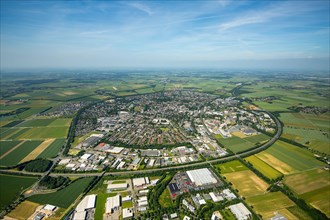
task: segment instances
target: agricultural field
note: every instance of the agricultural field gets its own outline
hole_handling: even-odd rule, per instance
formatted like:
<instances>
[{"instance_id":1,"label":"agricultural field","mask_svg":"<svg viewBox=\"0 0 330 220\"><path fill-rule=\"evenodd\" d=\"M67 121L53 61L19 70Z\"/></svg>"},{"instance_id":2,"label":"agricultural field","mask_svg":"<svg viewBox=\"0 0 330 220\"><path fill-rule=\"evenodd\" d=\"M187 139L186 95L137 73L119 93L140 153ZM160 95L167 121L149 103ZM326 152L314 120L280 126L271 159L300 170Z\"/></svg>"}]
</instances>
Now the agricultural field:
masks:
<instances>
[{"instance_id":1,"label":"agricultural field","mask_svg":"<svg viewBox=\"0 0 330 220\"><path fill-rule=\"evenodd\" d=\"M270 139L270 137L264 134L257 134L257 135L241 138L237 136L235 136L228 138L223 138L217 139L218 141L228 149L235 153L241 152L252 148Z\"/></svg>"},{"instance_id":2,"label":"agricultural field","mask_svg":"<svg viewBox=\"0 0 330 220\"><path fill-rule=\"evenodd\" d=\"M274 216L274 213L277 212L282 215L286 217L288 219L299 219L296 215L290 212L289 209L291 207L296 207L295 203L292 201L285 195L281 192L269 192L267 193L247 198L247 203L251 206L252 206L254 210L257 214L262 216L262 219L268 219ZM299 211L303 212L302 210Z\"/></svg>"},{"instance_id":3,"label":"agricultural field","mask_svg":"<svg viewBox=\"0 0 330 220\"><path fill-rule=\"evenodd\" d=\"M263 174L263 175L272 180L273 179L275 179L283 175L278 171L263 161L257 157L253 155L246 158L244 159L247 161L251 164L253 165L253 167Z\"/></svg>"},{"instance_id":4,"label":"agricultural field","mask_svg":"<svg viewBox=\"0 0 330 220\"><path fill-rule=\"evenodd\" d=\"M44 150L48 148L51 143L53 143L55 139L47 139L45 140L36 148L32 151L25 157L18 163L22 163L36 159Z\"/></svg>"},{"instance_id":5,"label":"agricultural field","mask_svg":"<svg viewBox=\"0 0 330 220\"><path fill-rule=\"evenodd\" d=\"M21 123L15 127L42 127L50 125L51 123L55 121L55 119L33 119L31 120L26 120L25 122Z\"/></svg>"},{"instance_id":6,"label":"agricultural field","mask_svg":"<svg viewBox=\"0 0 330 220\"><path fill-rule=\"evenodd\" d=\"M273 168L284 174L287 174L319 167L325 166L325 164L315 158L313 154L307 150L287 143L282 141L278 141L266 150L255 155Z\"/></svg>"},{"instance_id":7,"label":"agricultural field","mask_svg":"<svg viewBox=\"0 0 330 220\"><path fill-rule=\"evenodd\" d=\"M1 181L0 194L0 209L2 210L16 199L18 198L22 191L29 187L37 181L37 178L35 177L21 176L17 176L0 174Z\"/></svg>"},{"instance_id":8,"label":"agricultural field","mask_svg":"<svg viewBox=\"0 0 330 220\"><path fill-rule=\"evenodd\" d=\"M11 149L20 143L22 141L0 141L0 155L1 155L0 157L10 150Z\"/></svg>"},{"instance_id":9,"label":"agricultural field","mask_svg":"<svg viewBox=\"0 0 330 220\"><path fill-rule=\"evenodd\" d=\"M291 189L301 198L302 198L312 206L326 214L329 218L330 214L330 203L329 199L330 195L330 178L329 171L321 169L315 169L286 176L284 179L284 183Z\"/></svg>"},{"instance_id":10,"label":"agricultural field","mask_svg":"<svg viewBox=\"0 0 330 220\"><path fill-rule=\"evenodd\" d=\"M37 156L37 158L51 158L56 157L58 153L61 149L65 142L65 139L57 139L51 143L48 147Z\"/></svg>"},{"instance_id":11,"label":"agricultural field","mask_svg":"<svg viewBox=\"0 0 330 220\"><path fill-rule=\"evenodd\" d=\"M6 154L0 156L0 165L3 166L14 166L21 162L21 160L22 160L35 149L43 142L41 141L26 141L20 143L6 152Z\"/></svg>"},{"instance_id":12,"label":"agricultural field","mask_svg":"<svg viewBox=\"0 0 330 220\"><path fill-rule=\"evenodd\" d=\"M39 205L40 207L40 204L31 202L26 200L21 203L12 211L7 215L9 217L20 220L28 219L34 212Z\"/></svg>"},{"instance_id":13,"label":"agricultural field","mask_svg":"<svg viewBox=\"0 0 330 220\"><path fill-rule=\"evenodd\" d=\"M21 140L22 139L26 140L27 139L37 140L51 138L66 138L69 128L67 127L35 127L29 129L22 134L15 139L17 139Z\"/></svg>"},{"instance_id":14,"label":"agricultural field","mask_svg":"<svg viewBox=\"0 0 330 220\"><path fill-rule=\"evenodd\" d=\"M241 171L223 174L226 177L227 181L231 182L233 185L235 189L237 189L239 194L247 198L250 197L262 194L264 194L269 186L269 185L260 178L250 170L243 170L245 171Z\"/></svg>"},{"instance_id":15,"label":"agricultural field","mask_svg":"<svg viewBox=\"0 0 330 220\"><path fill-rule=\"evenodd\" d=\"M217 170L222 174L230 173L239 171L248 170L248 168L243 164L239 161L238 160L234 160L232 161L231 161L221 164L214 165Z\"/></svg>"},{"instance_id":16,"label":"agricultural field","mask_svg":"<svg viewBox=\"0 0 330 220\"><path fill-rule=\"evenodd\" d=\"M78 197L85 189L92 180L92 176L87 178L82 178L77 180L73 182L68 186L63 189L60 190L53 193L46 194L34 195L28 198L28 200L36 203L43 204L50 204L64 208L67 208L74 203L74 202Z\"/></svg>"}]
</instances>

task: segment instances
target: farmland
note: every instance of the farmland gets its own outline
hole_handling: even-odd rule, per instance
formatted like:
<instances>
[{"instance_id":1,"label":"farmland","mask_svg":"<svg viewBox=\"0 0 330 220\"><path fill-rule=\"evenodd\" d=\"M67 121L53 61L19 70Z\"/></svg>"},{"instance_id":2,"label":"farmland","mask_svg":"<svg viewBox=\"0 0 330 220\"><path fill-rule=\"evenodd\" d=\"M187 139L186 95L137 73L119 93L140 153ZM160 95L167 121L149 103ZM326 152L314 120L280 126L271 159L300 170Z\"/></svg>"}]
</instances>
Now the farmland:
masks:
<instances>
[{"instance_id":1,"label":"farmland","mask_svg":"<svg viewBox=\"0 0 330 220\"><path fill-rule=\"evenodd\" d=\"M277 141L276 143L266 150L256 155L257 157L265 162L270 165L281 173L286 174L305 170L325 166L322 162L317 160L312 153L306 150L290 144L286 143L282 141Z\"/></svg>"},{"instance_id":2,"label":"farmland","mask_svg":"<svg viewBox=\"0 0 330 220\"><path fill-rule=\"evenodd\" d=\"M37 158L51 158L56 156L64 144L65 140L66 139L56 139L55 141L51 143L48 147L37 156Z\"/></svg>"},{"instance_id":3,"label":"farmland","mask_svg":"<svg viewBox=\"0 0 330 220\"><path fill-rule=\"evenodd\" d=\"M225 138L216 139L227 148L233 152L236 153L250 149L268 140L269 138L271 138L264 134L257 134L259 135L250 136L243 138L242 138L235 136L229 138L223 139Z\"/></svg>"},{"instance_id":4,"label":"farmland","mask_svg":"<svg viewBox=\"0 0 330 220\"><path fill-rule=\"evenodd\" d=\"M330 180L329 171L321 169L315 169L295 174L289 175L284 178L284 183L291 188L294 192L313 206L323 212L328 216L330 215L330 204L329 200L330 192Z\"/></svg>"},{"instance_id":5,"label":"farmland","mask_svg":"<svg viewBox=\"0 0 330 220\"><path fill-rule=\"evenodd\" d=\"M283 215L288 219L299 219L293 214L288 210L288 208L296 206L295 203L282 193L280 192L270 192L265 194L259 195L252 197L247 198L247 202L253 207L257 214L261 215L263 220L264 219L268 219L274 216L274 212L278 212L278 213Z\"/></svg>"},{"instance_id":6,"label":"farmland","mask_svg":"<svg viewBox=\"0 0 330 220\"><path fill-rule=\"evenodd\" d=\"M11 149L20 143L22 141L0 141L0 155L2 155L7 152L7 151Z\"/></svg>"},{"instance_id":7,"label":"farmland","mask_svg":"<svg viewBox=\"0 0 330 220\"><path fill-rule=\"evenodd\" d=\"M241 171L230 173L224 174L224 175L228 181L229 181L233 184L234 188L238 190L240 195L244 196L245 197L249 197L259 195L265 193L269 185L261 179L255 174L252 171L248 170L243 170L245 171Z\"/></svg>"},{"instance_id":8,"label":"farmland","mask_svg":"<svg viewBox=\"0 0 330 220\"><path fill-rule=\"evenodd\" d=\"M51 138L66 138L69 128L67 127L33 127L35 128L31 128L26 131L18 137L15 139L28 139L37 140Z\"/></svg>"},{"instance_id":9,"label":"farmland","mask_svg":"<svg viewBox=\"0 0 330 220\"><path fill-rule=\"evenodd\" d=\"M330 118L328 114L318 115L311 114L291 113L281 113L280 118L285 124L284 128L283 137L294 141L311 148L326 154L330 154L329 143L330 139L329 138L330 127L328 122Z\"/></svg>"},{"instance_id":10,"label":"farmland","mask_svg":"<svg viewBox=\"0 0 330 220\"><path fill-rule=\"evenodd\" d=\"M42 141L26 141L12 151L7 155L4 157L0 159L0 165L3 166L14 166L16 165L31 152L40 145Z\"/></svg>"},{"instance_id":11,"label":"farmland","mask_svg":"<svg viewBox=\"0 0 330 220\"><path fill-rule=\"evenodd\" d=\"M6 195L4 196L0 196L0 208L1 210L5 208L7 206L13 201L17 198L18 198L22 190L26 189L27 188L37 181L37 178L33 177L20 176L16 176L6 175L0 174L1 181L0 194L1 195Z\"/></svg>"},{"instance_id":12,"label":"farmland","mask_svg":"<svg viewBox=\"0 0 330 220\"><path fill-rule=\"evenodd\" d=\"M34 213L35 209L41 204L31 202L29 201L24 201L18 205L15 209L8 214L9 217L17 219L26 219L31 216Z\"/></svg>"},{"instance_id":13,"label":"farmland","mask_svg":"<svg viewBox=\"0 0 330 220\"><path fill-rule=\"evenodd\" d=\"M220 173L223 174L235 172L239 171L248 170L248 168L243 164L241 162L237 160L235 160L221 164L215 165L216 169L220 169Z\"/></svg>"},{"instance_id":14,"label":"farmland","mask_svg":"<svg viewBox=\"0 0 330 220\"><path fill-rule=\"evenodd\" d=\"M90 177L88 178L82 178L75 181L65 188L53 193L36 195L29 197L28 200L36 203L43 204L50 204L64 208L68 208L78 197L81 194L91 181L93 179Z\"/></svg>"},{"instance_id":15,"label":"farmland","mask_svg":"<svg viewBox=\"0 0 330 220\"><path fill-rule=\"evenodd\" d=\"M281 176L282 174L278 171L274 169L274 168L270 166L266 163L258 158L259 157L254 156L250 156L250 157L245 158L245 160L252 164L255 168L268 178L271 179L275 179Z\"/></svg>"}]
</instances>

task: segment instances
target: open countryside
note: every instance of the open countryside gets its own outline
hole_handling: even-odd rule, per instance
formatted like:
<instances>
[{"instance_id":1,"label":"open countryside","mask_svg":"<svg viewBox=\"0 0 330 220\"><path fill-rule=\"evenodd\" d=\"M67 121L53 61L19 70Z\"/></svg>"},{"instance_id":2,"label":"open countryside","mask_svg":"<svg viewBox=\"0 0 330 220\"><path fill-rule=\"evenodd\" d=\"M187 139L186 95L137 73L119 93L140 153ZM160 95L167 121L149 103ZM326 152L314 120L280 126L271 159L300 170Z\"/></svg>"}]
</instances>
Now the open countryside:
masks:
<instances>
[{"instance_id":1,"label":"open countryside","mask_svg":"<svg viewBox=\"0 0 330 220\"><path fill-rule=\"evenodd\" d=\"M188 1L67 1L1 0L0 92L0 219L9 220L216 220L330 220L330 50L329 21L330 7L328 0L308 1L273 0L265 1L200 0Z\"/></svg>"}]
</instances>

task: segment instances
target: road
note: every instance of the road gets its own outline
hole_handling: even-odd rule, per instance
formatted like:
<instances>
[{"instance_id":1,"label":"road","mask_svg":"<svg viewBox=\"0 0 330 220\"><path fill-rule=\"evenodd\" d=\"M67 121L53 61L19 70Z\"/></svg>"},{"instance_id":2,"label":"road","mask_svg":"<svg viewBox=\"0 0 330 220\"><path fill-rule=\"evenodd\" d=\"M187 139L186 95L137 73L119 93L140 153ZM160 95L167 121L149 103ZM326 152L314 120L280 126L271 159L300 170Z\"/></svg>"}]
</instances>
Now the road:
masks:
<instances>
[{"instance_id":1,"label":"road","mask_svg":"<svg viewBox=\"0 0 330 220\"><path fill-rule=\"evenodd\" d=\"M258 147L245 152L235 154L212 160L199 162L191 164L186 164L177 166L158 168L148 170L138 170L110 172L107 172L104 174L105 176L112 175L116 176L121 175L140 174L144 173L148 173L160 171L167 171L176 169L187 168L196 166L203 165L213 164L230 160L241 157L245 157L262 151L266 149L276 142L279 138L282 132L282 127L280 122L275 116L268 112L267 113L273 118L276 124L277 128L276 134L267 142L262 145ZM99 176L103 173L51 173L48 175L53 176L78 177L88 177ZM21 173L25 174L40 175L45 176L39 173L31 173L19 171L6 171L15 174L15 173L19 174Z\"/></svg>"},{"instance_id":2,"label":"road","mask_svg":"<svg viewBox=\"0 0 330 220\"><path fill-rule=\"evenodd\" d=\"M207 161L203 161L190 164L185 164L176 166L157 168L153 169L139 170L121 171L111 172L107 172L104 174L105 176L114 175L114 176L123 175L138 174L155 172L160 171L167 171L176 169L187 168L196 166L212 164L226 161L241 157L245 157L262 151L268 148L278 140L282 133L282 126L279 120L274 115L267 111L263 111L271 116L275 122L277 127L276 134L267 142L256 148L254 148L245 152L235 154ZM87 177L100 176L103 174L101 173L50 173L50 171L43 173L34 173L22 171L8 170L3 170L5 172L15 174L26 174L39 176L43 177L49 174L51 176L77 177ZM233 95L235 96L238 94L234 94L242 86L238 86L233 92ZM59 157L54 159L53 167L58 161ZM0 170L0 173L4 172Z\"/></svg>"}]
</instances>

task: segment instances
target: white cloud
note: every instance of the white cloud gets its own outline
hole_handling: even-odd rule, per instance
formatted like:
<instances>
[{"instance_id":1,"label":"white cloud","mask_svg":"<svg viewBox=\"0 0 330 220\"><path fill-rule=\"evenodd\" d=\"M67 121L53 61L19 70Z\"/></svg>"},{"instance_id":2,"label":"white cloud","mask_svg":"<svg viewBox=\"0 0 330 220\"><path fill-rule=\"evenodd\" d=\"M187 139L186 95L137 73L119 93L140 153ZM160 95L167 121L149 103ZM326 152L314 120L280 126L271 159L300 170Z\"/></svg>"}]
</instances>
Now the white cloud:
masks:
<instances>
[{"instance_id":1,"label":"white cloud","mask_svg":"<svg viewBox=\"0 0 330 220\"><path fill-rule=\"evenodd\" d=\"M144 12L148 14L149 15L155 14L154 13L151 9L151 8L144 4L136 2L132 2L134 3L129 3L128 5L139 10Z\"/></svg>"}]
</instances>

